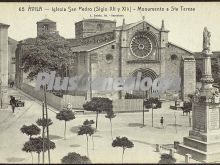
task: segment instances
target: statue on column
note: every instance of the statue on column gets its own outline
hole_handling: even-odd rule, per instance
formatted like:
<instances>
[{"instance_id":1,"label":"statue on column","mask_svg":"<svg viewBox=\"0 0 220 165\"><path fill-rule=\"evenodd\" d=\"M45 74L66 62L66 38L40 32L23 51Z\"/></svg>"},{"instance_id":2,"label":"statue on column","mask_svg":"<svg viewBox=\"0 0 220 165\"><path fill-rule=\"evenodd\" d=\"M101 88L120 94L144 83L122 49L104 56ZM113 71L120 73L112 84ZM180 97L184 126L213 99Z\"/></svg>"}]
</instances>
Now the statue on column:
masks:
<instances>
[{"instance_id":1,"label":"statue on column","mask_svg":"<svg viewBox=\"0 0 220 165\"><path fill-rule=\"evenodd\" d=\"M207 29L207 27L205 27L203 33L203 51L210 51L210 40L211 34Z\"/></svg>"}]
</instances>

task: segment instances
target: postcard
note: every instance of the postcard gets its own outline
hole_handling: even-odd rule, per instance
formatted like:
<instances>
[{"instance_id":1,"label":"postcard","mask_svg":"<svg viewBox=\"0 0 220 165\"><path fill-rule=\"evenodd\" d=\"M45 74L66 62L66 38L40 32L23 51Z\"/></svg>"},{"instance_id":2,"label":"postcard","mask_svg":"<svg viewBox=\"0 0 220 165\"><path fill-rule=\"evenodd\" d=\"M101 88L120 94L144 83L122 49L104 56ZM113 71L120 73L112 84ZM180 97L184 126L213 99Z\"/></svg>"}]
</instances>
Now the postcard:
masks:
<instances>
[{"instance_id":1,"label":"postcard","mask_svg":"<svg viewBox=\"0 0 220 165\"><path fill-rule=\"evenodd\" d=\"M66 164L119 163L148 163L163 164L186 163L215 163L220 162L220 96L219 92L220 84L220 2L212 2L94 2L0 2L0 9L0 136L0 163L19 163L23 164L48 163Z\"/></svg>"}]
</instances>

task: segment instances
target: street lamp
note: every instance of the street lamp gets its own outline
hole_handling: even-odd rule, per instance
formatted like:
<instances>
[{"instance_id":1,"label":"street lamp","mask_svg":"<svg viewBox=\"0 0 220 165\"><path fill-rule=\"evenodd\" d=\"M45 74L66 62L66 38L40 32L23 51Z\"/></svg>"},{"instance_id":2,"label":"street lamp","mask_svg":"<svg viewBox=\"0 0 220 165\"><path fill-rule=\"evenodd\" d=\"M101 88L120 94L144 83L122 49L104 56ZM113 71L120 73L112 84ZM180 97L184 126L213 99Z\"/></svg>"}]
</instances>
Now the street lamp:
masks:
<instances>
[{"instance_id":1,"label":"street lamp","mask_svg":"<svg viewBox=\"0 0 220 165\"><path fill-rule=\"evenodd\" d=\"M153 103L152 106L152 128L153 126L153 111L155 110L153 110L156 106L157 105Z\"/></svg>"}]
</instances>

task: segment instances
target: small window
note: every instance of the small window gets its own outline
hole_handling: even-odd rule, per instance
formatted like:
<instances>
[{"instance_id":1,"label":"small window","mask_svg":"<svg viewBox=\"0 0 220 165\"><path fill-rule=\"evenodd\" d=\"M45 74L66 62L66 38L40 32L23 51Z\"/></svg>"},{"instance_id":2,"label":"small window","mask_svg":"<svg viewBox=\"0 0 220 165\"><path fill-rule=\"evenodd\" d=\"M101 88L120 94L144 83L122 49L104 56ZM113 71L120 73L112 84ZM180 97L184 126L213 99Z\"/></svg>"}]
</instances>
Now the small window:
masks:
<instances>
[{"instance_id":1,"label":"small window","mask_svg":"<svg viewBox=\"0 0 220 165\"><path fill-rule=\"evenodd\" d=\"M105 59L107 63L111 63L113 60L113 55L111 54L107 54L105 58Z\"/></svg>"},{"instance_id":2,"label":"small window","mask_svg":"<svg viewBox=\"0 0 220 165\"><path fill-rule=\"evenodd\" d=\"M149 26L148 28L147 26L147 30L150 30Z\"/></svg>"},{"instance_id":3,"label":"small window","mask_svg":"<svg viewBox=\"0 0 220 165\"><path fill-rule=\"evenodd\" d=\"M13 57L11 59L11 64L15 64L16 63L16 59L17 58Z\"/></svg>"},{"instance_id":4,"label":"small window","mask_svg":"<svg viewBox=\"0 0 220 165\"><path fill-rule=\"evenodd\" d=\"M174 61L172 60L177 60L178 58L176 54L172 54L174 55L171 55L171 60Z\"/></svg>"},{"instance_id":5,"label":"small window","mask_svg":"<svg viewBox=\"0 0 220 165\"><path fill-rule=\"evenodd\" d=\"M115 45L111 45L113 46L110 48L115 49Z\"/></svg>"},{"instance_id":6,"label":"small window","mask_svg":"<svg viewBox=\"0 0 220 165\"><path fill-rule=\"evenodd\" d=\"M47 24L44 24L43 27L44 30L47 31L49 29Z\"/></svg>"}]
</instances>

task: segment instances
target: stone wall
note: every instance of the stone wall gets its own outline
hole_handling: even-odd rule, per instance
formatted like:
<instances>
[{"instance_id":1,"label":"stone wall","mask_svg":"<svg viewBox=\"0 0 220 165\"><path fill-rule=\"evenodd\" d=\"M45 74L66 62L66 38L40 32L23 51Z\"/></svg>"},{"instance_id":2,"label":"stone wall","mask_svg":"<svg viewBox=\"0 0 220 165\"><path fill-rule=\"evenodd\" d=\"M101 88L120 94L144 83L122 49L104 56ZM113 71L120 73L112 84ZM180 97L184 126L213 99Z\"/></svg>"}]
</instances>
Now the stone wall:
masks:
<instances>
[{"instance_id":1,"label":"stone wall","mask_svg":"<svg viewBox=\"0 0 220 165\"><path fill-rule=\"evenodd\" d=\"M47 92L47 103L51 106L59 111L60 110L69 103L71 103L72 104L74 109L83 109L83 105L86 101L85 97L83 96L78 96L64 95L63 98L58 97L52 94ZM117 100L113 100L113 110L116 112L135 112L142 111L143 109L143 99L121 99ZM39 101L43 101L44 97L44 93L42 90L38 91L35 90L34 87L31 86L23 83L21 86L21 90L26 93L39 100Z\"/></svg>"},{"instance_id":2,"label":"stone wall","mask_svg":"<svg viewBox=\"0 0 220 165\"><path fill-rule=\"evenodd\" d=\"M79 109L83 109L83 105L86 101L84 96L78 96L64 95L62 101L62 103L64 106L68 104L69 103L73 105L73 108Z\"/></svg>"},{"instance_id":3,"label":"stone wall","mask_svg":"<svg viewBox=\"0 0 220 165\"><path fill-rule=\"evenodd\" d=\"M113 30L116 26L116 22L103 20L82 20L82 21L75 23L75 28L76 38L89 37L87 36L96 35L94 34L102 32L106 31L110 31Z\"/></svg>"},{"instance_id":4,"label":"stone wall","mask_svg":"<svg viewBox=\"0 0 220 165\"><path fill-rule=\"evenodd\" d=\"M183 61L183 65L182 78L182 99L184 100L188 100L188 95L190 94L194 94L194 93L196 89L196 67L195 60L193 59L186 59L186 57Z\"/></svg>"},{"instance_id":5,"label":"stone wall","mask_svg":"<svg viewBox=\"0 0 220 165\"><path fill-rule=\"evenodd\" d=\"M22 91L35 98L39 100L39 101L43 101L44 99L44 92L42 90L36 91L34 87L27 84L22 83L21 88ZM62 98L58 97L51 93L48 93L47 91L47 103L54 108L58 110L61 110L62 106Z\"/></svg>"},{"instance_id":6,"label":"stone wall","mask_svg":"<svg viewBox=\"0 0 220 165\"><path fill-rule=\"evenodd\" d=\"M118 100L113 100L113 111L118 112L134 112L143 111L143 99L120 99Z\"/></svg>"}]
</instances>

